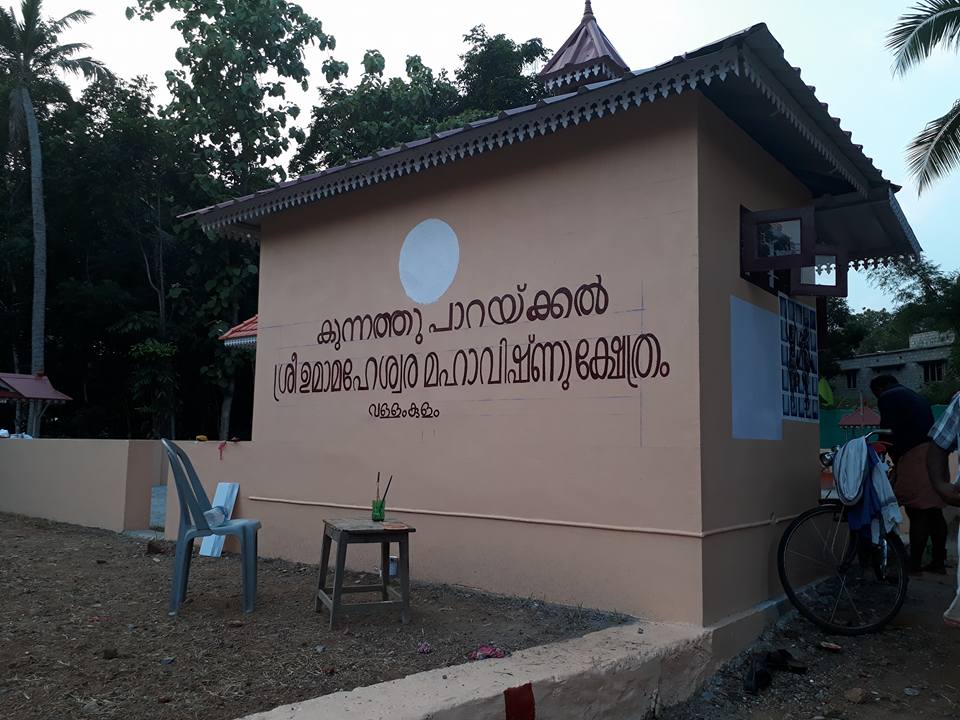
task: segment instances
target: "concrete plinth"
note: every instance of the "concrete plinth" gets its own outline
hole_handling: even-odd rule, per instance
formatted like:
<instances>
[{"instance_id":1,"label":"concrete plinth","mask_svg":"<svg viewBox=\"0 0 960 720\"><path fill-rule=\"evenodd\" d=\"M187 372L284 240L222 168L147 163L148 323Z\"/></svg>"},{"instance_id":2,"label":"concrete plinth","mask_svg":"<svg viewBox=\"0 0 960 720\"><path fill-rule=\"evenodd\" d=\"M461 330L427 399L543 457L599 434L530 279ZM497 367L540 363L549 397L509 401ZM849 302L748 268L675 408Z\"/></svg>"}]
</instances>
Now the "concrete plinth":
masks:
<instances>
[{"instance_id":1,"label":"concrete plinth","mask_svg":"<svg viewBox=\"0 0 960 720\"><path fill-rule=\"evenodd\" d=\"M538 716L555 720L595 718L623 719L640 717L686 698L716 667L711 646L714 630L690 626L646 623L615 627L564 642L531 648L500 660L487 660L420 673L398 680L329 695L250 716L246 720L375 720L383 717L392 720L502 720L505 716L504 690L531 682Z\"/></svg>"}]
</instances>

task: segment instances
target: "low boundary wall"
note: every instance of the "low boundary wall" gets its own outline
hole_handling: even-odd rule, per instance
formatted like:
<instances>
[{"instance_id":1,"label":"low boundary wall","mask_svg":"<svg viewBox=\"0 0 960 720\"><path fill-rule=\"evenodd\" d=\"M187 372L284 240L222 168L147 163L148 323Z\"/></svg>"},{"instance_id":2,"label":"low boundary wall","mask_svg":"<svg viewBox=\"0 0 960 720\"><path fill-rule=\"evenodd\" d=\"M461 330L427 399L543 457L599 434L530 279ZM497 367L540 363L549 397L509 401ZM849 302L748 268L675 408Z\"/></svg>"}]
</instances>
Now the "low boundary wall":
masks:
<instances>
[{"instance_id":1,"label":"low boundary wall","mask_svg":"<svg viewBox=\"0 0 960 720\"><path fill-rule=\"evenodd\" d=\"M46 439L30 440L0 439L0 511L117 531L147 529L150 517L151 486L166 482L166 461L159 441L139 440Z\"/></svg>"}]
</instances>

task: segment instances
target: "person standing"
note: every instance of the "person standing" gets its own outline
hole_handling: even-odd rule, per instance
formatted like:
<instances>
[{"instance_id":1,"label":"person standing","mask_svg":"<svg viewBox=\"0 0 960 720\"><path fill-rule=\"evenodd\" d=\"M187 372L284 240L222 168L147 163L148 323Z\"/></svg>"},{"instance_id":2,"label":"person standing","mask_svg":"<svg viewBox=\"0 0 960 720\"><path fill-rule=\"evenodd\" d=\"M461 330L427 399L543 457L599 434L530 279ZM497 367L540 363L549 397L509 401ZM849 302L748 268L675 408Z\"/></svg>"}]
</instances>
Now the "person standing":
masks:
<instances>
[{"instance_id":1,"label":"person standing","mask_svg":"<svg viewBox=\"0 0 960 720\"><path fill-rule=\"evenodd\" d=\"M944 502L953 506L960 506L960 484L950 482L948 462L950 453L958 450L958 435L960 435L960 394L956 394L948 406L944 414L931 430L930 435L932 442L931 448L927 458L929 479L932 487ZM958 569L958 584L957 593L952 603L943 616L944 622L950 626L960 628L960 569Z\"/></svg>"},{"instance_id":2,"label":"person standing","mask_svg":"<svg viewBox=\"0 0 960 720\"><path fill-rule=\"evenodd\" d=\"M945 503L954 506L960 506L960 484L950 482L948 461L950 453L958 450L958 436L960 436L960 392L954 397L944 413L930 432L932 445L928 458L928 472L931 484L934 489Z\"/></svg>"},{"instance_id":3,"label":"person standing","mask_svg":"<svg viewBox=\"0 0 960 720\"><path fill-rule=\"evenodd\" d=\"M870 384L871 390L877 398L881 419L881 426L891 431L892 446L889 452L894 462L892 485L898 500L905 508L910 521L910 573L927 571L945 575L947 527L942 511L945 504L930 482L927 466L929 452L932 444L929 435L934 420L930 403L914 391L900 384L893 375L884 374L874 377ZM929 539L932 543L932 558L929 565L923 567L922 560Z\"/></svg>"}]
</instances>

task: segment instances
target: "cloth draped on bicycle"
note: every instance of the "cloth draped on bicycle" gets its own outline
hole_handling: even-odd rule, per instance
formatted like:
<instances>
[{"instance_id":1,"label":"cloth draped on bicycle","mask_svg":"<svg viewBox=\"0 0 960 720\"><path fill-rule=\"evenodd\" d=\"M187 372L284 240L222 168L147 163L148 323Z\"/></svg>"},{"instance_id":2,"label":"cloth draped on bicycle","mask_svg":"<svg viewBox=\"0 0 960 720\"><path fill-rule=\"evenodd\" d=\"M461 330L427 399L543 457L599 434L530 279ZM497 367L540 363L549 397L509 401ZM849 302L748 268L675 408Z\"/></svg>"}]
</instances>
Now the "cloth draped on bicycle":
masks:
<instances>
[{"instance_id":1,"label":"cloth draped on bicycle","mask_svg":"<svg viewBox=\"0 0 960 720\"><path fill-rule=\"evenodd\" d=\"M881 536L893 531L902 520L899 506L888 477L886 465L875 451L867 442L865 436L847 442L837 451L833 461L833 469L837 491L842 502L851 508L846 518L852 531L857 531L869 527L872 542L877 543Z\"/></svg>"}]
</instances>

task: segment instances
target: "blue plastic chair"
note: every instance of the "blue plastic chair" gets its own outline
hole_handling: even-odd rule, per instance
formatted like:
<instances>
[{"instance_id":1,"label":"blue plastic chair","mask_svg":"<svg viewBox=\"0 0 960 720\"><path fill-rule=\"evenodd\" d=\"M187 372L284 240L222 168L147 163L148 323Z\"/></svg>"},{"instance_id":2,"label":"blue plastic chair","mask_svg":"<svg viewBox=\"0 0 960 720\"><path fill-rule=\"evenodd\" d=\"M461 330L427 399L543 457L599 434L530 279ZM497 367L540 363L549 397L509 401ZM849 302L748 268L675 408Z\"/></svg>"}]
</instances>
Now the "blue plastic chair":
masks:
<instances>
[{"instance_id":1,"label":"blue plastic chair","mask_svg":"<svg viewBox=\"0 0 960 720\"><path fill-rule=\"evenodd\" d=\"M257 580L257 537L261 523L254 519L233 519L211 528L202 514L211 509L211 505L191 461L184 451L173 442L163 439L162 443L166 451L175 480L180 508L180 519L176 550L175 565L169 605L169 615L176 615L186 595L194 539L213 535L236 536L240 539L243 571L243 595L244 613L254 612Z\"/></svg>"}]
</instances>

